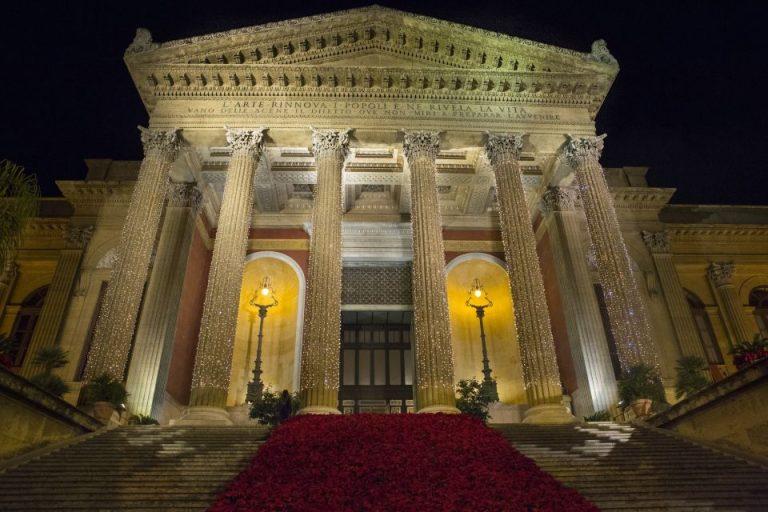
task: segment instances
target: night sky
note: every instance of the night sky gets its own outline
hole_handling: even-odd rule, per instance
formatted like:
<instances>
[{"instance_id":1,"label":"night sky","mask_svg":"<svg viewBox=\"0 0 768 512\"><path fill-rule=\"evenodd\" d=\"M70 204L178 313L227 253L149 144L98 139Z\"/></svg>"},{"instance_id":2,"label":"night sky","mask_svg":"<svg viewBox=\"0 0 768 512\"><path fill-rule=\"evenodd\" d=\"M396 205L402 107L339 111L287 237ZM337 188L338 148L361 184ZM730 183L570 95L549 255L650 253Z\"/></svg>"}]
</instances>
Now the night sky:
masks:
<instances>
[{"instance_id":1,"label":"night sky","mask_svg":"<svg viewBox=\"0 0 768 512\"><path fill-rule=\"evenodd\" d=\"M599 133L608 132L603 160L605 166L650 166L650 186L678 187L673 203L768 204L768 128L765 90L768 83L767 2L688 1L595 3L586 1L558 2L537 1L378 2L392 7L587 52L593 39L604 38L622 68L597 120ZM121 58L139 26L149 28L157 42L370 4L365 2L258 1L116 2L39 2L28 0L3 7L0 95L2 112L0 158L12 159L38 175L44 195L58 195L55 179L82 179L85 175L84 158L140 159L142 155L136 124L147 124L147 116Z\"/></svg>"}]
</instances>

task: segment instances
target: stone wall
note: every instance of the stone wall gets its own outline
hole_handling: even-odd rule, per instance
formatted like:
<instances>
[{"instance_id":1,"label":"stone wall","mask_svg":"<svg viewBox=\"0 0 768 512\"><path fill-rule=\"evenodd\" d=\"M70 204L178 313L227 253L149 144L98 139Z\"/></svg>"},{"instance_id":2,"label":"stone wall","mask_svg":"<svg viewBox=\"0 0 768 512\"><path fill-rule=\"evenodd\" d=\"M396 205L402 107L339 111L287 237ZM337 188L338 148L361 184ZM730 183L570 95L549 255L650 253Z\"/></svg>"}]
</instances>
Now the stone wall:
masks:
<instances>
[{"instance_id":1,"label":"stone wall","mask_svg":"<svg viewBox=\"0 0 768 512\"><path fill-rule=\"evenodd\" d=\"M744 369L676 404L666 411L650 418L649 423L654 426L672 430L692 439L733 451L768 459L768 358Z\"/></svg>"},{"instance_id":2,"label":"stone wall","mask_svg":"<svg viewBox=\"0 0 768 512\"><path fill-rule=\"evenodd\" d=\"M83 413L66 402L37 388L24 379L0 366L0 418L2 418L2 427L0 431L0 462L45 445L90 432L104 426L93 418Z\"/></svg>"}]
</instances>

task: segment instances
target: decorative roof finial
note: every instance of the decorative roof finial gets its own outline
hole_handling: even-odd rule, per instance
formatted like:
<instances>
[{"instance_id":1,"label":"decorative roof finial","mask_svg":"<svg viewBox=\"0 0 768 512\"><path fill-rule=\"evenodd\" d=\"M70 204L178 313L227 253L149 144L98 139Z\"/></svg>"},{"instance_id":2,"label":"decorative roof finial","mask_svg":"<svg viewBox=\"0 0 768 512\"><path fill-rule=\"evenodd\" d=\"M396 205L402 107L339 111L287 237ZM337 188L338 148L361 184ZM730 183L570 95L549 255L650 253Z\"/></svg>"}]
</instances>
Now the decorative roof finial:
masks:
<instances>
[{"instance_id":1,"label":"decorative roof finial","mask_svg":"<svg viewBox=\"0 0 768 512\"><path fill-rule=\"evenodd\" d=\"M125 53L127 54L144 52L145 51L151 50L159 46L159 44L153 42L151 32L145 28L140 27L136 29L136 34L133 41L127 49Z\"/></svg>"},{"instance_id":2,"label":"decorative roof finial","mask_svg":"<svg viewBox=\"0 0 768 512\"><path fill-rule=\"evenodd\" d=\"M608 49L606 41L604 39L600 39L593 42L591 46L591 51L588 57L591 60L603 63L614 65L618 64L617 60L613 56Z\"/></svg>"}]
</instances>

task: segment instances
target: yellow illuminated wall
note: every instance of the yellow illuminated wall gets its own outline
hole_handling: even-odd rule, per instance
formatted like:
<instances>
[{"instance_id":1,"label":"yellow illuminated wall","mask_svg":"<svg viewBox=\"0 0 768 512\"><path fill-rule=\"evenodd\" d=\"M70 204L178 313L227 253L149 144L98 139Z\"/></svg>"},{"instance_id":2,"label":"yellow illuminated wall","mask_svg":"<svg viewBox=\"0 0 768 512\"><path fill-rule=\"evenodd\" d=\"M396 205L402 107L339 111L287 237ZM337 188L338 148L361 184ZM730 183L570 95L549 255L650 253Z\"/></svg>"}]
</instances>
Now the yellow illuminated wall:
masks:
<instances>
[{"instance_id":1,"label":"yellow illuminated wall","mask_svg":"<svg viewBox=\"0 0 768 512\"><path fill-rule=\"evenodd\" d=\"M499 264L481 259L472 259L458 263L450 269L447 275L447 289L451 321L452 337L455 364L454 381L474 377L482 381L482 354L478 321L474 309L465 305L471 283L476 278L481 281L493 303L492 307L486 310L484 322L491 369L497 381L500 400L506 403L525 403L525 398L518 345L513 313L513 304L506 272Z\"/></svg>"},{"instance_id":2,"label":"yellow illuminated wall","mask_svg":"<svg viewBox=\"0 0 768 512\"><path fill-rule=\"evenodd\" d=\"M264 326L264 337L262 351L262 382L277 392L286 389L293 392L294 358L294 350L297 338L297 327L299 306L300 282L299 276L288 263L272 257L264 257L247 262L244 272L240 300L228 402L230 406L244 403L247 385L252 377L253 362L256 356L259 321L257 313L248 303L254 291L260 284L264 276L270 276L279 304L269 310Z\"/></svg>"}]
</instances>

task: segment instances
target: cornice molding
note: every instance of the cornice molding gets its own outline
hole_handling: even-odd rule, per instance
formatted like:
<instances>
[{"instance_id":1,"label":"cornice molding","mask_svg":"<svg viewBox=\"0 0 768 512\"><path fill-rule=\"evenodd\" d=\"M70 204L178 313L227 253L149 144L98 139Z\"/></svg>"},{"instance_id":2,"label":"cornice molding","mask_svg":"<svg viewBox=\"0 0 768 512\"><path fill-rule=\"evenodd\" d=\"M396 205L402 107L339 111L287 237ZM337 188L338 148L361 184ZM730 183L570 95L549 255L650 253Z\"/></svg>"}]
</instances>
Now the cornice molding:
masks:
<instances>
[{"instance_id":1,"label":"cornice molding","mask_svg":"<svg viewBox=\"0 0 768 512\"><path fill-rule=\"evenodd\" d=\"M670 200L676 189L666 188L636 187L621 187L619 188L610 188L616 209L646 210L659 210L666 205Z\"/></svg>"}]
</instances>

